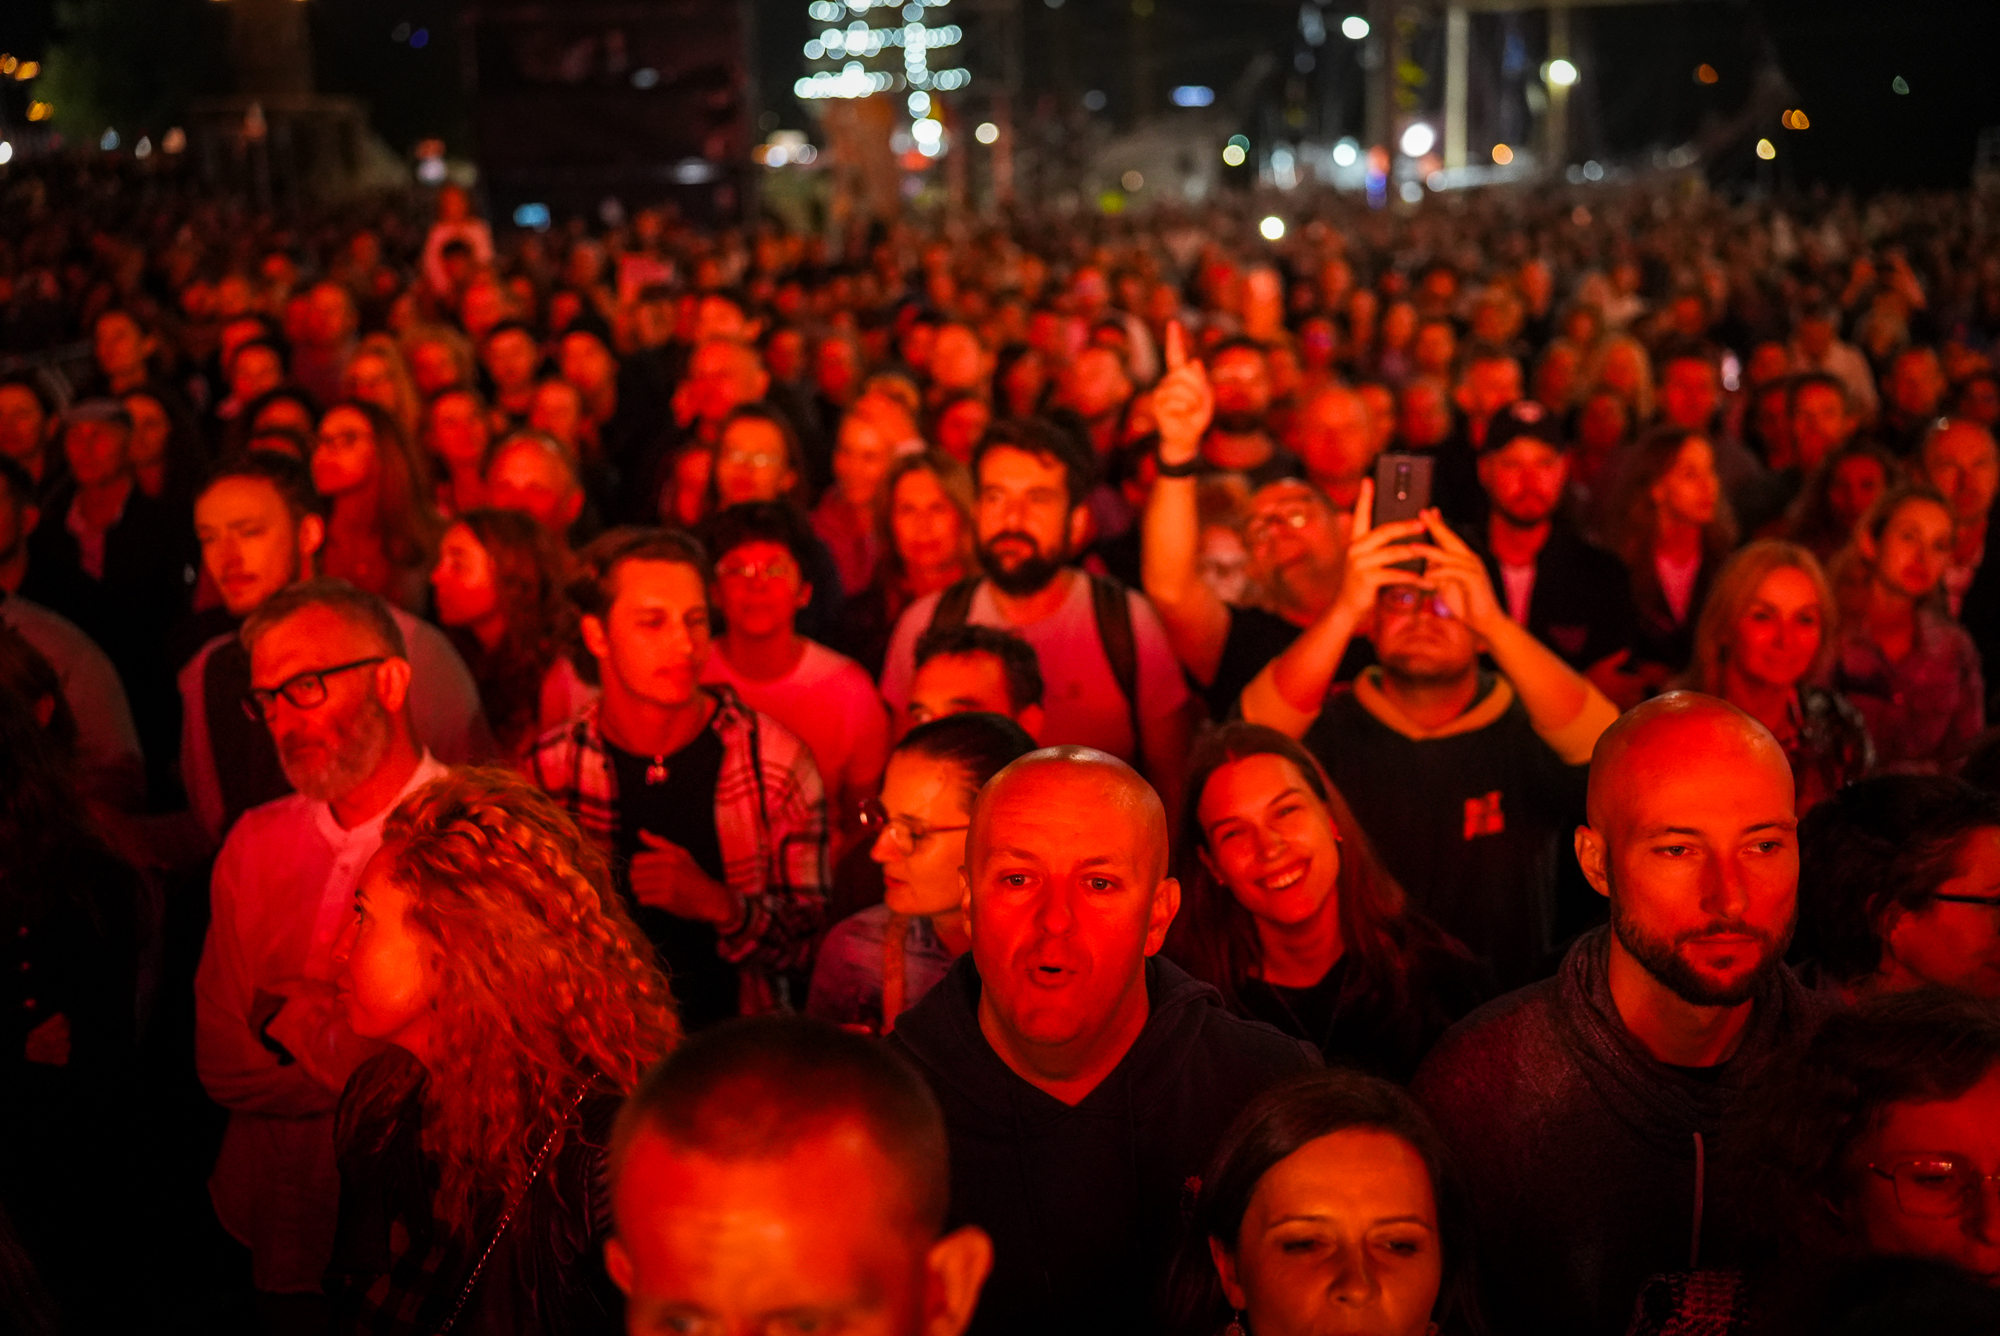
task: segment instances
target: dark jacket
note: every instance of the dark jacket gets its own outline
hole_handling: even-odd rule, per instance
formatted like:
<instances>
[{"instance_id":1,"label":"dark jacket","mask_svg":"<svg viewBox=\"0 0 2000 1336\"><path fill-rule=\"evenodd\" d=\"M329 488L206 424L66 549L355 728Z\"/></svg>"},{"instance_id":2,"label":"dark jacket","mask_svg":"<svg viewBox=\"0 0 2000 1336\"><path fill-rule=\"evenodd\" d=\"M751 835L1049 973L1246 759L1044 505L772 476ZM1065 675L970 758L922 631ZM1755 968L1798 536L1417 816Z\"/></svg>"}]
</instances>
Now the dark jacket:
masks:
<instances>
[{"instance_id":1,"label":"dark jacket","mask_svg":"<svg viewBox=\"0 0 2000 1336\"><path fill-rule=\"evenodd\" d=\"M354 1106L354 1092L379 1063L413 1063L407 1053L394 1049L360 1068L350 1082L337 1117L341 1187L335 1246L327 1281L339 1333L436 1331L451 1313L506 1204L497 1199L484 1204L469 1236L450 1233L431 1218L438 1169L422 1150L422 1075L386 1118L371 1118ZM610 1233L609 1142L620 1099L594 1092L573 1112L560 1140L487 1259L452 1330L455 1336L616 1336L624 1330L622 1299L604 1271L603 1246ZM399 1303L411 1303L417 1325L399 1325L392 1311Z\"/></svg>"},{"instance_id":2,"label":"dark jacket","mask_svg":"<svg viewBox=\"0 0 2000 1336\"><path fill-rule=\"evenodd\" d=\"M1631 645L1637 616L1625 567L1614 555L1584 540L1563 521L1556 521L1537 557L1525 628L1572 667L1580 671ZM1481 533L1478 548L1497 596L1504 607L1508 596L1499 561L1487 546Z\"/></svg>"},{"instance_id":3,"label":"dark jacket","mask_svg":"<svg viewBox=\"0 0 2000 1336\"><path fill-rule=\"evenodd\" d=\"M952 1224L976 1223L995 1240L995 1264L970 1330L982 1336L1086 1336L1156 1330L1165 1270L1206 1161L1234 1116L1266 1086L1321 1062L1312 1047L1225 1011L1215 990L1157 956L1145 966L1151 1010L1146 1026L1118 1066L1076 1106L1066 1105L1015 1074L990 1047L979 1026L980 977L969 954L898 1023L890 1041L923 1072L943 1108L950 1140Z\"/></svg>"},{"instance_id":4,"label":"dark jacket","mask_svg":"<svg viewBox=\"0 0 2000 1336\"><path fill-rule=\"evenodd\" d=\"M1982 559L1960 605L1959 620L1972 639L1980 657L1984 684L1988 693L1987 714L1989 718L2000 717L1995 708L2000 702L1994 695L2000 691L2000 524L1989 514Z\"/></svg>"},{"instance_id":5,"label":"dark jacket","mask_svg":"<svg viewBox=\"0 0 2000 1336\"><path fill-rule=\"evenodd\" d=\"M1652 1274L1731 1265L1741 1245L1744 1204L1732 1199L1738 1186L1718 1164L1759 1071L1801 1046L1832 1003L1804 989L1782 965L1761 987L1737 1053L1720 1066L1690 1072L1652 1059L1625 1027L1610 996L1607 972L1610 931L1598 928L1573 945L1557 976L1493 1001L1446 1034L1419 1070L1411 1087L1454 1152L1471 1191L1490 1318L1499 1333L1622 1336L1641 1287Z\"/></svg>"}]
</instances>

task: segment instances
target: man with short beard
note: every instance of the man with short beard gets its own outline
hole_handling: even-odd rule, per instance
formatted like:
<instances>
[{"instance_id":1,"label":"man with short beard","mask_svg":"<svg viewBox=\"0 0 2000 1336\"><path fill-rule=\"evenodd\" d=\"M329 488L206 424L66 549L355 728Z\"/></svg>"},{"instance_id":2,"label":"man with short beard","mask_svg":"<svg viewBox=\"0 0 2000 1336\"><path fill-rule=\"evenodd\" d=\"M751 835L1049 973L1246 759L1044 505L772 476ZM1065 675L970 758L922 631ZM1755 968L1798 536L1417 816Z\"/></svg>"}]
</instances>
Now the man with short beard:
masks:
<instances>
[{"instance_id":1,"label":"man with short beard","mask_svg":"<svg viewBox=\"0 0 2000 1336\"><path fill-rule=\"evenodd\" d=\"M1642 1285L1654 1274L1732 1267L1745 1198L1727 1143L1759 1070L1804 1042L1829 1005L1801 987L1782 961L1796 918L1798 863L1793 778L1782 748L1763 726L1717 698L1678 691L1640 705L1603 734L1591 762L1587 824L1575 831L1576 852L1591 885L1609 900L1611 924L1581 937L1555 977L1500 998L1450 1030L1416 1075L1412 1088L1454 1151L1470 1185L1491 1314L1499 1331L1622 1334Z\"/></svg>"},{"instance_id":2,"label":"man with short beard","mask_svg":"<svg viewBox=\"0 0 2000 1336\"><path fill-rule=\"evenodd\" d=\"M1012 630L1036 650L1046 685L1044 742L1085 745L1137 764L1174 805L1189 738L1188 693L1184 677L1155 611L1141 594L1072 566L1086 532L1086 498L1094 463L1079 443L1048 423L1012 422L994 426L974 453L976 551L985 576L919 599L904 612L893 636L880 681L894 717L903 717L910 700L916 641L930 627L974 623ZM1122 686L1118 658L1125 658L1132 690Z\"/></svg>"},{"instance_id":3,"label":"man with short beard","mask_svg":"<svg viewBox=\"0 0 2000 1336\"><path fill-rule=\"evenodd\" d=\"M385 603L338 580L316 579L292 585L265 600L243 625L252 685L245 702L267 725L293 794L251 809L233 827L214 866L211 924L196 979L198 1073L209 1095L231 1113L209 1187L219 1221L251 1254L252 1279L267 1328L293 1329L325 1313L320 1283L331 1256L339 1188L333 1137L334 1110L349 1073L377 1047L353 1035L335 998L333 946L353 911L354 886L380 842L382 822L404 795L446 772L415 739L408 707L412 672L401 631Z\"/></svg>"}]
</instances>

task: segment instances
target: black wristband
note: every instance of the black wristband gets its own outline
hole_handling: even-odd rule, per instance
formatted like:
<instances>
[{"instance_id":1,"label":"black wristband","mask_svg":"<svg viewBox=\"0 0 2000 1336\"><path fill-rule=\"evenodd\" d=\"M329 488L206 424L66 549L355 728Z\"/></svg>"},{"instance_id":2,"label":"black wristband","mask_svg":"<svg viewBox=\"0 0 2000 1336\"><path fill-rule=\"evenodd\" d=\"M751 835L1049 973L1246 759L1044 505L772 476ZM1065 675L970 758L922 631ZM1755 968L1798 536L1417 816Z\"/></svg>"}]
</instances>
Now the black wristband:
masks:
<instances>
[{"instance_id":1,"label":"black wristband","mask_svg":"<svg viewBox=\"0 0 2000 1336\"><path fill-rule=\"evenodd\" d=\"M1205 463L1199 453L1182 464L1169 464L1155 451L1155 457L1158 477L1183 478L1196 476L1204 471Z\"/></svg>"}]
</instances>

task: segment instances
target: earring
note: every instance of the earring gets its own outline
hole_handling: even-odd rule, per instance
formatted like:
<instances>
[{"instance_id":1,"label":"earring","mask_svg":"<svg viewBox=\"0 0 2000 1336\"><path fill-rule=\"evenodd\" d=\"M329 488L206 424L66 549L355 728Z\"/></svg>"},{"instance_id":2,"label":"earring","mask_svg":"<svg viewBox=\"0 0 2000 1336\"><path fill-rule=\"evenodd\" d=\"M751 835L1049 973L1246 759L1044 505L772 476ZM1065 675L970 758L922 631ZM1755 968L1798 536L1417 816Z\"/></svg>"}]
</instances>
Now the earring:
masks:
<instances>
[{"instance_id":1,"label":"earring","mask_svg":"<svg viewBox=\"0 0 2000 1336\"><path fill-rule=\"evenodd\" d=\"M1247 1330L1244 1324L1242 1310L1236 1310L1229 1325L1222 1336L1248 1336Z\"/></svg>"}]
</instances>

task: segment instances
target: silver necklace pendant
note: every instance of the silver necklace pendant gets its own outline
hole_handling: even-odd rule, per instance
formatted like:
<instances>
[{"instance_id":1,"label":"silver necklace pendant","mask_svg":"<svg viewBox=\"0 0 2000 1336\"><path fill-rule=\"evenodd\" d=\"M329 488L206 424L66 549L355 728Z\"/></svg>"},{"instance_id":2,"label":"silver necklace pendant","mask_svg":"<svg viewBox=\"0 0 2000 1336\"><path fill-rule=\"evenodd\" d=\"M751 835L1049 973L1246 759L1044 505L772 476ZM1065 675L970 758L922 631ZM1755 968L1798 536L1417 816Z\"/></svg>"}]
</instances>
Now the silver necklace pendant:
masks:
<instances>
[{"instance_id":1,"label":"silver necklace pendant","mask_svg":"<svg viewBox=\"0 0 2000 1336\"><path fill-rule=\"evenodd\" d=\"M644 778L647 786L655 786L665 783L668 777L668 768L663 755L656 755L646 770Z\"/></svg>"}]
</instances>

